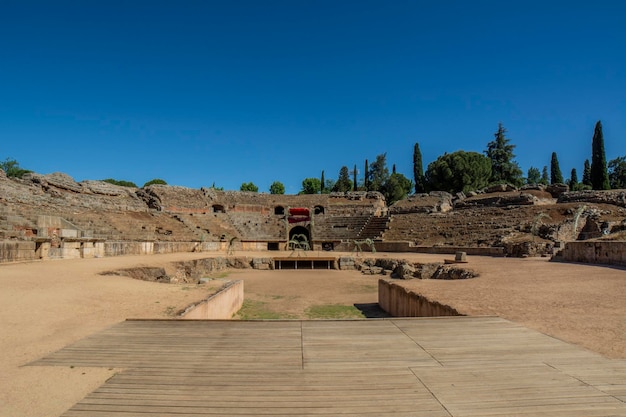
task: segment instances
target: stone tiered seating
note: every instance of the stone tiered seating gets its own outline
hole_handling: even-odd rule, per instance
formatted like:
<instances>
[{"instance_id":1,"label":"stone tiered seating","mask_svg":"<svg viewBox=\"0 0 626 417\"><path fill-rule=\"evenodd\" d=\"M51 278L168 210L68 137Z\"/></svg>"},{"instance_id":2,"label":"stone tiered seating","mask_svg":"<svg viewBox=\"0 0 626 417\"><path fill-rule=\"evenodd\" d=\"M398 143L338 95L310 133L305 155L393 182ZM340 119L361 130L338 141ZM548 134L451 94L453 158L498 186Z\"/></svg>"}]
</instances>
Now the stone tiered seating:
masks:
<instances>
[{"instance_id":1,"label":"stone tiered seating","mask_svg":"<svg viewBox=\"0 0 626 417\"><path fill-rule=\"evenodd\" d=\"M382 236L385 241L408 241L427 246L433 245L460 244L472 246L491 246L499 243L503 236L508 235L520 226L520 219L503 211L489 208L453 211L445 214L409 213L392 215L388 230Z\"/></svg>"},{"instance_id":2,"label":"stone tiered seating","mask_svg":"<svg viewBox=\"0 0 626 417\"><path fill-rule=\"evenodd\" d=\"M386 231L388 227L389 220L389 216L371 216L365 226L359 234L359 239L377 239L381 237L382 233Z\"/></svg>"},{"instance_id":3,"label":"stone tiered seating","mask_svg":"<svg viewBox=\"0 0 626 417\"><path fill-rule=\"evenodd\" d=\"M371 216L368 214L357 214L345 216L316 216L314 234L316 240L346 240L359 239L360 234L368 222Z\"/></svg>"},{"instance_id":4,"label":"stone tiered seating","mask_svg":"<svg viewBox=\"0 0 626 417\"><path fill-rule=\"evenodd\" d=\"M242 240L273 240L286 239L286 233L283 219L272 215L266 215L255 212L236 212L232 211L227 213L232 225L239 233Z\"/></svg>"},{"instance_id":5,"label":"stone tiered seating","mask_svg":"<svg viewBox=\"0 0 626 417\"><path fill-rule=\"evenodd\" d=\"M217 241L225 239L229 239L232 237L236 237L241 240L242 237L240 233L232 224L229 216L224 213L180 213L173 216L189 227L189 228L194 229L201 233L205 241Z\"/></svg>"}]
</instances>

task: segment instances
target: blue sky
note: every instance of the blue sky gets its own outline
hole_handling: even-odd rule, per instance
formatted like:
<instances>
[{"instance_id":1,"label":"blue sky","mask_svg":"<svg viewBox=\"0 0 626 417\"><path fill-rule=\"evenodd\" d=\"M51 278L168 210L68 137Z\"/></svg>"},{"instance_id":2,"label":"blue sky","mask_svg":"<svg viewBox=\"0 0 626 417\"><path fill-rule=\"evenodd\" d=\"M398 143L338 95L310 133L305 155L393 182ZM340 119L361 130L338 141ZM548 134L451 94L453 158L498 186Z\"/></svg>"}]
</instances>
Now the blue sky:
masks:
<instances>
[{"instance_id":1,"label":"blue sky","mask_svg":"<svg viewBox=\"0 0 626 417\"><path fill-rule=\"evenodd\" d=\"M141 184L158 177L171 184L195 188L214 185L234 190L250 180L266 193L275 179L285 184L288 193L298 193L305 177L337 178L340 167L357 165L361 178L365 160L386 152L388 165L412 179L412 145L419 142L425 167L443 153L461 150L483 152L502 121L523 171L550 164L551 153L556 151L564 177L575 167L581 178L584 159L590 159L594 124L601 119L608 160L626 153L626 1L488 1L371 1L367 0L265 1L31 1L0 3L0 159L15 158L21 167L40 173L65 172L77 180L113 178Z\"/></svg>"}]
</instances>

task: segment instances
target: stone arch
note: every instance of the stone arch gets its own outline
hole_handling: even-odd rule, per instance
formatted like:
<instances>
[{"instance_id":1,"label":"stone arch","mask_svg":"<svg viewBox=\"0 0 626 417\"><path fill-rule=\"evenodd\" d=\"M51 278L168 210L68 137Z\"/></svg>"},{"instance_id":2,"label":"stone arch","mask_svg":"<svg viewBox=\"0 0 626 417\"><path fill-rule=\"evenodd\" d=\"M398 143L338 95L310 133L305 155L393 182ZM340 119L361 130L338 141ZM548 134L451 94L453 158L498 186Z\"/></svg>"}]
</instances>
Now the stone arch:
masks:
<instances>
[{"instance_id":1,"label":"stone arch","mask_svg":"<svg viewBox=\"0 0 626 417\"><path fill-rule=\"evenodd\" d=\"M215 204L212 207L214 213L225 213L225 208L223 205Z\"/></svg>"},{"instance_id":2,"label":"stone arch","mask_svg":"<svg viewBox=\"0 0 626 417\"><path fill-rule=\"evenodd\" d=\"M314 208L314 214L317 215L321 215L325 214L325 209L324 207L320 205L316 205Z\"/></svg>"},{"instance_id":3,"label":"stone arch","mask_svg":"<svg viewBox=\"0 0 626 417\"><path fill-rule=\"evenodd\" d=\"M310 248L311 247L310 232L308 228L303 226L294 226L289 232L289 241L296 240L298 240L303 241L302 237L306 238L306 242L308 242Z\"/></svg>"}]
</instances>

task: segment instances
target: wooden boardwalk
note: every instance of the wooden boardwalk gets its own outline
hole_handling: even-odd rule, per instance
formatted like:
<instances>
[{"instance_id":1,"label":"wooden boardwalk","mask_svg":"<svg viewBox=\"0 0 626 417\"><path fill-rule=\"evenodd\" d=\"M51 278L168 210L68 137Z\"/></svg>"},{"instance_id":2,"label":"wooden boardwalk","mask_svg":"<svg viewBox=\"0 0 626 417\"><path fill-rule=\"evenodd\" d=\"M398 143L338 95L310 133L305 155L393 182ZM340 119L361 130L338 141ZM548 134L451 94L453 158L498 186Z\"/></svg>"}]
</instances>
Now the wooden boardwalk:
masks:
<instances>
[{"instance_id":1,"label":"wooden boardwalk","mask_svg":"<svg viewBox=\"0 0 626 417\"><path fill-rule=\"evenodd\" d=\"M65 413L64 417L106 416L121 417L174 416L178 417L221 416L447 416L548 416L553 417L626 416L626 361L606 359L598 355L499 318L452 317L445 318L391 319L343 321L126 321L78 342L35 362L31 366L87 366L120 368L124 369Z\"/></svg>"}]
</instances>

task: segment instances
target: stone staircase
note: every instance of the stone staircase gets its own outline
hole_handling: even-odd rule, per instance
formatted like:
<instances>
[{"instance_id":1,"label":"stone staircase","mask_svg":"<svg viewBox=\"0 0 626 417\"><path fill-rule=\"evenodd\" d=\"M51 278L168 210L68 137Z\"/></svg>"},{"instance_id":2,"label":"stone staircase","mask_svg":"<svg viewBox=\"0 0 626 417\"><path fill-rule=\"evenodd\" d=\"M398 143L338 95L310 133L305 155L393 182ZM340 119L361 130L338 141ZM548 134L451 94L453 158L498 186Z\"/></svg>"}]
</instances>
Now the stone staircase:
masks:
<instances>
[{"instance_id":1,"label":"stone staircase","mask_svg":"<svg viewBox=\"0 0 626 417\"><path fill-rule=\"evenodd\" d=\"M390 218L389 216L371 216L368 221L359 233L359 239L373 239L371 240L379 239L386 230L387 230Z\"/></svg>"}]
</instances>

